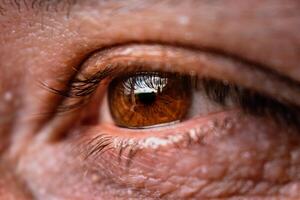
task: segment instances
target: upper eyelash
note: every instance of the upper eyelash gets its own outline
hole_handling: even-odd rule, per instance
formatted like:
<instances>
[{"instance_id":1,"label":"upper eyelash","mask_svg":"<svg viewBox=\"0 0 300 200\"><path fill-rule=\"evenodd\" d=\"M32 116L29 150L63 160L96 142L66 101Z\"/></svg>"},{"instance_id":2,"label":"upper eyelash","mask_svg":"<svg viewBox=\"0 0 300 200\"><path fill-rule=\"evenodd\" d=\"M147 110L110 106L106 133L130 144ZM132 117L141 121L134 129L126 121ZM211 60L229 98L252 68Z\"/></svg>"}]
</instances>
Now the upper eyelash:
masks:
<instances>
[{"instance_id":1,"label":"upper eyelash","mask_svg":"<svg viewBox=\"0 0 300 200\"><path fill-rule=\"evenodd\" d=\"M108 67L103 70L96 73L91 76L87 76L84 74L80 74L78 75L82 78L76 78L67 83L65 88L68 88L66 89L58 89L47 85L42 83L43 87L47 88L49 91L55 94L68 99L77 99L79 100L70 104L62 102L58 107L56 110L57 113L64 113L70 111L75 110L86 104L86 103L91 95L92 95L99 85L101 81L109 77L113 74L115 70L111 68Z\"/></svg>"},{"instance_id":2,"label":"upper eyelash","mask_svg":"<svg viewBox=\"0 0 300 200\"><path fill-rule=\"evenodd\" d=\"M227 104L226 103L226 98L232 98L242 107L245 112L255 114L267 114L273 117L280 122L284 121L289 124L295 124L299 129L299 113L295 112L291 112L290 108L286 107L283 105L267 97L265 97L246 89L240 88L234 85L229 84L225 84L220 81L218 81L207 79L202 79L202 80L207 97L223 105ZM113 137L106 134L99 134L83 143L83 152L86 159L92 157L97 157L107 151L116 148L113 144ZM140 150L137 143L131 143L131 145L121 145L127 140L120 140L122 144L117 147L118 155L118 161L121 165L122 160L124 159L126 168L130 168L129 167L135 156ZM187 140L189 143L194 139L190 138L189 134L183 133L188 137ZM250 103L246 103L245 101L257 100L258 99L261 101ZM250 97L250 99L246 99L246 97ZM176 144L175 147L180 148ZM213 88L209 86L214 85ZM240 98L234 98L238 96ZM257 103L261 103L258 106Z\"/></svg>"},{"instance_id":3,"label":"upper eyelash","mask_svg":"<svg viewBox=\"0 0 300 200\"><path fill-rule=\"evenodd\" d=\"M295 125L298 129L300 126L300 109L296 106L283 104L271 98L248 89L243 88L233 84L225 83L222 81L213 80L208 78L204 78L201 80L204 87L206 95L212 100L220 104L225 106L226 102L225 101L229 98L247 113L258 115L270 116L278 122L284 122L281 124ZM55 93L68 99L72 99L76 98L79 99L71 104L62 103L58 108L56 112L61 113L74 110L88 103L89 98L94 92L102 81L108 78L116 77L117 67L111 67L109 66L91 76L81 74L76 78L68 84L68 90L60 90L53 88L49 88L51 92ZM170 73L166 72L136 71L136 74L152 74L159 73L166 77ZM127 76L131 75L135 72L119 72L120 75ZM197 77L192 80L195 87L199 84L199 80ZM150 87L152 83L147 83ZM146 79L149 82L149 78Z\"/></svg>"},{"instance_id":4,"label":"upper eyelash","mask_svg":"<svg viewBox=\"0 0 300 200\"><path fill-rule=\"evenodd\" d=\"M208 97L214 101L222 105L226 105L226 101L228 98L240 107L244 112L258 116L268 116L274 119L283 125L292 125L293 127L300 128L300 110L298 107L291 105L284 105L269 97L251 90L240 87L233 84L224 83L220 81L213 80L207 79L203 79L202 81L204 85L205 92Z\"/></svg>"},{"instance_id":5,"label":"upper eyelash","mask_svg":"<svg viewBox=\"0 0 300 200\"><path fill-rule=\"evenodd\" d=\"M113 74L114 70L110 68L106 68L100 72L96 73L91 76L88 77L83 74L82 75L83 79L76 78L70 85L68 95L66 96L71 97L78 97L87 96L93 93L98 86L100 82L108 77Z\"/></svg>"}]
</instances>

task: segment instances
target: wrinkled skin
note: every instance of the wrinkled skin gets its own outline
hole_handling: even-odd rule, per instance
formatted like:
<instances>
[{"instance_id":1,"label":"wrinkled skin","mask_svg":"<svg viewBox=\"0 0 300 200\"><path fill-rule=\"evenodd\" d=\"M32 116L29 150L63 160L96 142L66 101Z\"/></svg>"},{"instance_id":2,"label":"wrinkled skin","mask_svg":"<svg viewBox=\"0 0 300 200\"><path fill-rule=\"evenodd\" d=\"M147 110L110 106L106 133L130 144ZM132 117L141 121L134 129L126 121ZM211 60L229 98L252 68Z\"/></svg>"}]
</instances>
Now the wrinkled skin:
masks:
<instances>
[{"instance_id":1,"label":"wrinkled skin","mask_svg":"<svg viewBox=\"0 0 300 200\"><path fill-rule=\"evenodd\" d=\"M32 1L28 0L19 4L0 2L0 138L0 199L161 199L300 199L300 138L299 131L281 126L268 119L246 116L240 118L237 113L228 112L215 115L213 120L219 120L225 115L238 120L238 125L229 128L217 127L224 132L218 136L206 133L201 141L191 145L178 148L167 146L156 148L147 148L136 154L129 167L117 161L115 149L107 151L101 155L83 159L81 154L82 146L78 145L78 151L74 146L84 139L80 136L70 137L70 119L40 113L44 110L54 110L59 99L39 84L41 82L60 87L62 82L70 79L74 72L73 66L77 66L93 52L102 48L130 43L143 43L175 45L212 50L244 59L267 67L266 73L275 73L300 83L300 3L296 0L238 1L234 0L212 1L155 1L127 0L121 1L83 0L71 5L64 2L55 7L35 4L31 9ZM131 133L113 128L98 126L97 130L104 130L113 135L132 137ZM64 132L65 137L56 137L54 142L50 138L57 132ZM204 126L212 118L208 117L196 123ZM255 81L253 74L253 87L257 88L265 86ZM54 122L57 117L58 122L66 122L57 129ZM241 77L242 70L235 70L236 75ZM295 104L300 105L299 99L291 99ZM143 137L158 132L146 133ZM173 131L164 131L167 136Z\"/></svg>"}]
</instances>

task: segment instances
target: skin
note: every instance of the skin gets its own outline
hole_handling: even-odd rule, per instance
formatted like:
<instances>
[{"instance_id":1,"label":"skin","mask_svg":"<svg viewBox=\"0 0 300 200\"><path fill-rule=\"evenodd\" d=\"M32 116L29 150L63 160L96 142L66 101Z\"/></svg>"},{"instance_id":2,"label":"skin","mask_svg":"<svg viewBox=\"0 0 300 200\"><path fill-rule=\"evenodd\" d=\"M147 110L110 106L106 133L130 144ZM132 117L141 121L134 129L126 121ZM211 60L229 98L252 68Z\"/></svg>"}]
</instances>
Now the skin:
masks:
<instances>
[{"instance_id":1,"label":"skin","mask_svg":"<svg viewBox=\"0 0 300 200\"><path fill-rule=\"evenodd\" d=\"M107 125L94 125L90 131L80 131L80 119L87 114L69 117L44 114L40 111L54 111L60 99L38 83L42 82L61 89L74 73L74 67L79 66L91 53L103 48L131 43L144 43L174 45L216 52L235 57L263 66L266 74L278 74L299 83L300 79L300 25L299 2L295 0L282 1L272 0L262 2L258 0L244 1L177 1L108 1L94 0L92 1L81 1L71 5L61 3L55 10L55 6L27 8L32 2L20 2L20 6L12 4L1 3L0 28L0 153L0 199L156 199L160 198L175 199L300 199L300 140L299 131L281 126L269 119L246 116L241 117L237 112L223 112L170 129L154 130L142 135ZM80 152L89 148L84 141L92 138L101 130L113 136L120 135L127 138L132 137L142 139L153 135L161 137L171 135L178 130L193 126L208 127L209 121L220 120L219 126L214 127L222 134L213 134L212 130L202 133L202 137L190 145L180 144L180 148L174 148L174 144L152 148L146 148L136 155L128 168L126 164L128 153L120 164L117 160L117 149L111 149L100 156L94 155L86 159ZM261 88L265 86L255 81L255 74L249 77L254 88ZM229 117L234 125L229 128L222 124L224 117ZM242 69L235 69L235 75L244 76ZM55 137L55 141L48 139L63 132L65 137ZM71 136L76 131L87 134ZM300 100L291 99L295 104L300 105ZM99 99L103 93L99 88ZM97 104L96 99L90 110ZM75 130L70 128L75 124Z\"/></svg>"}]
</instances>

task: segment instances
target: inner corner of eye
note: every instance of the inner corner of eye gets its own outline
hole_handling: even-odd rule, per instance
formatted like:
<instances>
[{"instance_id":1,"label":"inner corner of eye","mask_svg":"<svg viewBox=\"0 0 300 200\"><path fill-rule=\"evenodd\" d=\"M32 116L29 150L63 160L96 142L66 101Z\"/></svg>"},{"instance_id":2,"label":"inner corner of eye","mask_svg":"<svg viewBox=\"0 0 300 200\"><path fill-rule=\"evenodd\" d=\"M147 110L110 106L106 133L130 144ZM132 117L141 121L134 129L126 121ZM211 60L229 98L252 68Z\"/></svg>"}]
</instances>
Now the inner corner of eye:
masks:
<instances>
[{"instance_id":1,"label":"inner corner of eye","mask_svg":"<svg viewBox=\"0 0 300 200\"><path fill-rule=\"evenodd\" d=\"M142 71L117 77L110 82L107 93L108 105L113 122L119 127L132 128L146 128L159 126L163 126L187 120L197 115L204 115L216 111L217 107L209 98L208 84L204 80L200 80L193 75L189 75L177 73L154 71ZM219 95L220 101L224 101L222 98L220 94ZM218 91L215 91L217 96Z\"/></svg>"}]
</instances>

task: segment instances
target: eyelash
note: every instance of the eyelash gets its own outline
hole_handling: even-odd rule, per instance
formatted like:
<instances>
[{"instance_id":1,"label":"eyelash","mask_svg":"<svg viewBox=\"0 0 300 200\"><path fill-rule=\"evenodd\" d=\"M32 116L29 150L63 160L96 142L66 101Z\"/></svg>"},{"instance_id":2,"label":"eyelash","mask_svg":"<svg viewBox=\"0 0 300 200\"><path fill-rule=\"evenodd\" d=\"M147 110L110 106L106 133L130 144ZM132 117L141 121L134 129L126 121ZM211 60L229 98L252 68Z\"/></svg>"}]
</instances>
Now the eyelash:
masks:
<instances>
[{"instance_id":1,"label":"eyelash","mask_svg":"<svg viewBox=\"0 0 300 200\"><path fill-rule=\"evenodd\" d=\"M106 78L110 77L114 72L115 71L109 68L107 68L104 70L99 72L92 75L93 76L86 77L82 74L83 79L80 79L76 78L67 83L65 89L62 90L47 86L46 84L43 84L49 91L55 94L65 98L68 99L75 99L75 98L79 99L79 101L75 103L70 104L70 105L63 103L59 105L56 111L58 114L76 110L81 107L87 103L89 99L102 81Z\"/></svg>"},{"instance_id":2,"label":"eyelash","mask_svg":"<svg viewBox=\"0 0 300 200\"><path fill-rule=\"evenodd\" d=\"M152 141L146 138L147 141L145 145L145 140L137 140L120 137L113 137L105 133L95 135L92 139L88 136L79 139L77 144L80 150L80 154L83 155L83 159L95 158L112 149L116 150L117 154L117 160L120 164L122 161L126 161L125 165L128 169L133 159L138 153L142 151L145 146L155 149L160 145L156 143L157 138L152 138L156 141ZM205 126L202 125L201 131L196 135L196 126L194 130L193 128L195 134L191 134L190 131L181 132L179 137L174 135L173 139L167 144L172 144L175 148L179 149L182 147L189 147L192 143L197 144L205 142L201 134L205 135L206 131L211 133L214 131L219 133L223 130L232 128L234 123L235 125L238 120L237 118L232 117L230 118L226 118L214 121L214 125L208 124ZM169 139L167 137L162 139ZM240 116L239 120L241 120ZM90 134L94 135L93 133Z\"/></svg>"},{"instance_id":3,"label":"eyelash","mask_svg":"<svg viewBox=\"0 0 300 200\"><path fill-rule=\"evenodd\" d=\"M207 96L210 100L219 104L225 108L228 101L233 103L241 109L242 113L260 117L266 117L273 120L289 130L291 128L295 128L297 131L300 130L300 108L291 104L280 102L268 96L253 90L242 87L232 83L207 77L193 76L193 83L195 90L199 86L203 87L203 94ZM68 82L66 86L67 90L60 90L53 88L47 88L52 92L60 96L64 97L65 101L60 104L56 110L57 114L66 114L81 108L88 104L99 86L108 84L115 78L123 76L129 76L135 73L144 72L175 73L167 71L163 67L153 70L151 64L147 64L131 62L129 66L119 63L110 65L101 70L88 75L78 71L76 78ZM96 158L111 149L116 149L118 162L125 161L125 166L128 168L134 157L142 150L138 144L127 138L123 138L119 137L115 138L103 132L99 135L99 131L87 137L81 136L75 142L78 146L81 153L86 159L95 157ZM184 138L183 145L188 146L192 143L202 143L202 137L192 138L189 132L183 132L179 135ZM232 119L226 119L223 121L218 121L216 128L221 131L237 123ZM181 148L180 144L174 143L174 147ZM186 73L182 73L174 72L178 74L187 75ZM70 99L72 103L66 103ZM237 121L241 121L240 117ZM89 127L83 127L84 129Z\"/></svg>"},{"instance_id":4,"label":"eyelash","mask_svg":"<svg viewBox=\"0 0 300 200\"><path fill-rule=\"evenodd\" d=\"M193 79L194 87L197 88L199 84L203 86L205 94L209 99L221 105L226 107L226 102L229 101L240 107L243 112L257 116L266 116L271 118L282 125L287 125L300 129L300 116L298 107L291 105L285 105L269 97L251 90L238 86L234 84L212 79L205 77L200 79L194 76ZM120 75L129 75L135 71L148 72L141 68L133 69L132 72L127 72L117 71L118 67L108 67L103 70L96 73L88 77L81 73L81 79L77 78L67 84L67 90L60 90L53 88L49 88L50 91L67 99L78 99L75 103L69 104L64 103L59 106L56 113L63 113L75 110L87 104L95 91L102 82L107 79L112 79ZM168 72L159 72L167 75Z\"/></svg>"}]
</instances>

